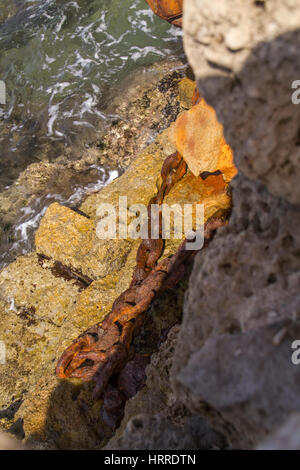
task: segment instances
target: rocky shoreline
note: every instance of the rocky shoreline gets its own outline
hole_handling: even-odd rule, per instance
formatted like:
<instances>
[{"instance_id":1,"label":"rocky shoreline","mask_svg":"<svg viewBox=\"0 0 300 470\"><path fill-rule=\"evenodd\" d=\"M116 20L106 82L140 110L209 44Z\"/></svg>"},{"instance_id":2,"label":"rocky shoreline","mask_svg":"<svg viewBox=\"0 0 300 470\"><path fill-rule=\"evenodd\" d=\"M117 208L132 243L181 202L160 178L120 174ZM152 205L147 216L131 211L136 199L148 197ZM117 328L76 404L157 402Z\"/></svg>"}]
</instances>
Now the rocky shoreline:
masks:
<instances>
[{"instance_id":1,"label":"rocky shoreline","mask_svg":"<svg viewBox=\"0 0 300 470\"><path fill-rule=\"evenodd\" d=\"M163 130L173 122L179 112L189 107L191 98L189 94L179 102L179 94L184 95L184 90L179 90L177 85L180 78L193 77L187 65L180 61L163 62L139 69L136 73L132 73L122 84L117 92L107 100L110 104L107 113L116 116L109 128L98 139L88 138L80 154L76 146L69 146L54 161L50 161L42 148L39 155L40 162L31 164L17 176L13 184L7 187L0 182L0 237L1 241L0 258L0 267L4 267L18 255L28 253L33 247L34 232L37 228L45 209L53 202L57 201L77 209L85 197L103 187L112 175L122 174L139 152L152 141Z\"/></svg>"},{"instance_id":2,"label":"rocky shoreline","mask_svg":"<svg viewBox=\"0 0 300 470\"><path fill-rule=\"evenodd\" d=\"M163 160L176 149L170 140L168 130L158 134L152 144L145 146L148 132L168 126L179 113L190 107L195 84L190 78L184 76L184 70L170 72L163 64L164 75L140 97L141 90L135 88L127 107L136 116L131 129L132 139L126 134L129 126L123 121L116 124L106 138L104 147L110 145L110 157L114 151L127 167L124 151L131 156L132 161L125 173L100 191L88 196L77 212L56 202L49 206L35 235L35 252L19 257L0 272L0 293L1 317L0 337L5 339L7 351L7 364L1 367L1 428L22 438L32 448L101 448L111 434L111 430L101 420L100 409L101 403L93 401L89 385L57 380L53 374L58 357L69 343L85 329L106 316L117 296L128 288L134 267L139 240L98 240L95 233L96 209L102 202L118 203L119 196L127 195L129 206L135 203L146 204L156 192ZM186 277L176 289L166 293L149 308L140 331L135 341L136 350L142 354L155 352L169 329L181 320L183 295L188 283ZM168 205L205 202L205 220L219 210L230 207L230 199L222 176L212 176L202 180L188 172L181 182L170 192L165 201ZM181 240L166 240L163 257L169 256L175 252ZM114 140L119 146L123 135L127 135L126 146L122 146L122 154L111 144L113 135L120 138ZM140 119L136 111L137 101L142 110ZM166 107L165 117L158 122L159 116ZM141 138L136 142L134 137L141 133ZM143 150L134 155L138 147Z\"/></svg>"},{"instance_id":3,"label":"rocky shoreline","mask_svg":"<svg viewBox=\"0 0 300 470\"><path fill-rule=\"evenodd\" d=\"M35 449L154 449L159 450L261 448L299 447L297 439L300 407L299 395L299 368L291 360L293 341L299 339L300 237L300 203L297 182L299 170L299 107L291 102L291 82L300 77L298 1L292 0L285 6L278 0L259 2L240 0L204 1L190 0L184 9L185 50L195 73L199 92L215 110L224 130L226 140L233 150L239 173L230 185L232 196L228 185L236 170L224 153L217 164L228 171L228 182L220 173L201 180L188 172L166 197L168 203L204 203L206 220L220 209L233 209L228 226L219 230L211 244L196 256L194 266L177 287L166 292L149 307L135 345L139 352L152 354L146 373L146 385L126 402L123 419L114 436L101 417L101 401L92 400L91 386L74 381L58 381L54 374L57 359L69 343L88 327L106 316L117 296L128 288L134 268L139 240L97 240L95 232L97 206L102 202L117 203L119 195L127 195L129 203L147 203L157 192L163 160L176 149L172 137L174 126L158 134L147 147L141 127L135 123L132 141L125 123L118 123L101 145L101 152L111 147L116 154L121 150L112 145L112 136L120 138L122 160L131 163L122 175L100 191L87 197L77 212L57 203L50 205L35 235L35 252L18 258L0 272L0 339L4 338L7 345L7 364L0 367L0 427ZM136 102L148 127L154 115L155 128L159 133L160 116L164 115L163 128L170 126L179 113L190 108L194 85L191 78L168 73L160 81L152 98L154 109L162 102L157 116L149 105L149 95L137 88ZM180 240L169 240L165 245L163 257L176 253ZM129 105L128 116L136 113Z\"/></svg>"}]
</instances>

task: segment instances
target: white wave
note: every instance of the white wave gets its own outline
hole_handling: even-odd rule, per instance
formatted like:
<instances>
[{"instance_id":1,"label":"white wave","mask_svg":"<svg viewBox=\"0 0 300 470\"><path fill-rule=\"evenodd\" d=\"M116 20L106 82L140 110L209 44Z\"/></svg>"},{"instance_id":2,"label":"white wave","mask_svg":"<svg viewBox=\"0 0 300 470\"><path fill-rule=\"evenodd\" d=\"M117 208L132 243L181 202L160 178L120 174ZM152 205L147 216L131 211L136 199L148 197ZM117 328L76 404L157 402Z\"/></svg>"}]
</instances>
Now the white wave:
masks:
<instances>
[{"instance_id":1,"label":"white wave","mask_svg":"<svg viewBox=\"0 0 300 470\"><path fill-rule=\"evenodd\" d=\"M53 126L55 121L58 117L59 111L59 105L51 105L53 106L49 106L48 111L50 118L47 123L48 133L47 135L49 136L53 135Z\"/></svg>"}]
</instances>

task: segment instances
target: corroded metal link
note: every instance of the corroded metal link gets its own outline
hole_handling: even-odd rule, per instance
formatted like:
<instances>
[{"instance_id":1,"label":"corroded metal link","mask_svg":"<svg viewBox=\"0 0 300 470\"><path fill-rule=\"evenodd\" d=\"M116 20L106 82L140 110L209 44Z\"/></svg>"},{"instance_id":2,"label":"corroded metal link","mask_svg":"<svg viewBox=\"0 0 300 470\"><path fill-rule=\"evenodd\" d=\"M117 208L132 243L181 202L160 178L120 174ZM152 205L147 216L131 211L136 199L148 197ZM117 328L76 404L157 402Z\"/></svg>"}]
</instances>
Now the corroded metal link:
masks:
<instances>
[{"instance_id":1,"label":"corroded metal link","mask_svg":"<svg viewBox=\"0 0 300 470\"><path fill-rule=\"evenodd\" d=\"M137 251L136 265L129 288L120 295L115 301L110 312L103 321L91 327L74 340L61 356L56 367L56 375L61 378L77 378L83 381L92 381L94 385L94 399L109 397L109 390L118 395L118 391L112 387L112 377L119 380L126 365L134 360L135 354L132 344L135 330L139 327L142 317L155 297L167 289L174 288L184 275L190 261L197 252L186 249L186 240L182 242L174 256L159 261L163 251L164 243L162 239L162 203L172 188L185 174L187 170L187 166L180 153L176 152L166 158L163 164L161 172L162 182L156 195L148 202L147 235L142 241ZM180 25L183 0L146 0L154 12L171 23ZM216 230L227 222L229 213L223 211L207 221L204 227L204 247L206 246ZM156 221L157 226L152 226L152 205L158 206L158 217ZM197 104L201 99L196 87L192 100L193 105ZM154 227L158 237L152 236Z\"/></svg>"},{"instance_id":2,"label":"corroded metal link","mask_svg":"<svg viewBox=\"0 0 300 470\"><path fill-rule=\"evenodd\" d=\"M66 349L59 360L56 370L57 376L63 378L74 377L89 380L104 367L105 370L112 370L105 366L104 362L117 364L116 360L112 361L111 348L117 357L121 356L120 348L115 345L120 341L129 341L129 336L123 334L123 329L128 330L126 324L148 308L156 293L160 288L161 282L168 274L154 268L163 251L163 241L161 237L161 214L159 214L159 239L143 239L137 253L136 266L130 287L117 298L110 313L102 323L94 326L85 332ZM151 199L148 208L148 224L151 233L151 204L161 205L164 195L168 193L173 186L186 172L186 164L177 152L166 158L161 171L162 183L156 196ZM126 349L121 349L123 358ZM119 326L116 329L116 322Z\"/></svg>"},{"instance_id":3,"label":"corroded metal link","mask_svg":"<svg viewBox=\"0 0 300 470\"><path fill-rule=\"evenodd\" d=\"M157 204L159 208L159 239L144 238L137 251L136 266L129 289L122 293L113 304L111 312L107 315L103 322L93 326L78 337L64 352L58 362L56 370L57 376L61 378L76 378L86 381L93 381L95 386L94 391L95 398L100 398L108 385L111 377L119 374L122 369L132 358L134 353L132 345L133 335L140 316L146 311L153 300L158 294L169 288L175 287L186 271L186 266L195 253L185 247L186 241L182 242L177 252L171 257L158 261L163 251L161 206L164 198L178 181L185 175L187 167L181 156L176 152L165 159L161 171L162 183L156 196L151 199L148 208L148 225L151 233L151 204ZM225 222L226 217L222 218L219 213L217 218L210 219L205 225L204 232L204 246L208 243L214 231Z\"/></svg>"},{"instance_id":4,"label":"corroded metal link","mask_svg":"<svg viewBox=\"0 0 300 470\"><path fill-rule=\"evenodd\" d=\"M137 251L136 266L135 270L133 274L132 282L130 287L142 283L156 264L163 251L164 243L161 237L162 229L162 217L161 210L159 210L158 217L158 234L159 238L152 238L152 227L151 208L154 204L161 206L164 198L175 184L184 176L187 170L187 166L181 155L177 151L175 153L167 157L164 162L161 171L162 183L156 196L151 199L148 206L147 229L148 238L144 239L141 243Z\"/></svg>"},{"instance_id":5,"label":"corroded metal link","mask_svg":"<svg viewBox=\"0 0 300 470\"><path fill-rule=\"evenodd\" d=\"M155 14L161 18L166 20L176 26L182 27L183 0L146 0L149 5Z\"/></svg>"},{"instance_id":6,"label":"corroded metal link","mask_svg":"<svg viewBox=\"0 0 300 470\"><path fill-rule=\"evenodd\" d=\"M193 93L192 100L192 106L194 106L198 104L201 100L201 96L198 90L197 85L196 85Z\"/></svg>"},{"instance_id":7,"label":"corroded metal link","mask_svg":"<svg viewBox=\"0 0 300 470\"><path fill-rule=\"evenodd\" d=\"M132 358L133 352L131 347L134 330L134 322L148 307L156 295L167 288L174 287L185 272L186 264L196 252L184 249L187 241L183 241L178 250L172 257L163 260L155 267L141 286L136 291L136 298L137 302L135 306L123 305L118 311L112 310L102 324L98 324L88 330L66 350L57 369L58 377L68 377L79 378L85 381L93 380L95 384L94 397L99 398L104 391L111 376L119 372L126 363ZM215 230L225 224L227 217L211 218L205 225L204 232L205 245L209 242ZM70 356L75 350L74 360L70 362ZM87 361L91 361L92 365L83 366Z\"/></svg>"},{"instance_id":8,"label":"corroded metal link","mask_svg":"<svg viewBox=\"0 0 300 470\"><path fill-rule=\"evenodd\" d=\"M161 172L162 181L163 181L158 193L157 198L157 203L160 204L162 203L164 197L169 193L172 188L185 174L187 170L187 164L179 153L175 152L166 158L163 164Z\"/></svg>"}]
</instances>

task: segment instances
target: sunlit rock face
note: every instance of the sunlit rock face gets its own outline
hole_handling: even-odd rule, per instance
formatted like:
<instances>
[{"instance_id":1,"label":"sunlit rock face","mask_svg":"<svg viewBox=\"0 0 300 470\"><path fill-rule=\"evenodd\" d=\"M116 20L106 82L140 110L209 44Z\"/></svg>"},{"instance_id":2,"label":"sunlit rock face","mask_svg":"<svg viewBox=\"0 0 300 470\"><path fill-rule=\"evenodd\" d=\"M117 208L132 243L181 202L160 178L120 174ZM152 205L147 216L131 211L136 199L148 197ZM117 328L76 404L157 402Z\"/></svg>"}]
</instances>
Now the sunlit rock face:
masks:
<instances>
[{"instance_id":1,"label":"sunlit rock face","mask_svg":"<svg viewBox=\"0 0 300 470\"><path fill-rule=\"evenodd\" d=\"M300 157L299 134L300 106L294 103L299 94L292 85L300 76L300 61L299 57L300 37L299 0L293 0L286 2L271 0L259 2L239 0L222 0L215 2L208 0L190 0L185 2L184 15L184 42L186 54L195 73L200 94L216 111L218 119L223 125L227 143L232 147L239 170L252 179L257 179L267 186L272 194L283 197L293 203L300 204L300 187L298 183L300 175Z\"/></svg>"}]
</instances>

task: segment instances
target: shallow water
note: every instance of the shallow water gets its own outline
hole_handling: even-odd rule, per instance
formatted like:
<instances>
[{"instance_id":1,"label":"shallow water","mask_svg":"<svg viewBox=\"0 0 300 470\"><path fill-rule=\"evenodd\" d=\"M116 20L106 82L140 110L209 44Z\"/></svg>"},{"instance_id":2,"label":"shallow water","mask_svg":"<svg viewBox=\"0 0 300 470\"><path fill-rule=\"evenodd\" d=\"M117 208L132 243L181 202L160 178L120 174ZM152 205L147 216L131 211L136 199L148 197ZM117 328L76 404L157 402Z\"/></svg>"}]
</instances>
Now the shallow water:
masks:
<instances>
[{"instance_id":1,"label":"shallow water","mask_svg":"<svg viewBox=\"0 0 300 470\"><path fill-rule=\"evenodd\" d=\"M64 146L80 144L93 133L101 131L110 118L105 112L109 93L126 76L141 65L146 65L181 52L181 31L156 17L144 0L78 0L74 1L56 0L0 0L1 16L9 11L15 13L0 24L0 77L7 85L7 105L0 107L0 143L1 151L0 166L1 172L0 183L9 184L29 162L44 159L54 160L62 151Z\"/></svg>"},{"instance_id":2,"label":"shallow water","mask_svg":"<svg viewBox=\"0 0 300 470\"><path fill-rule=\"evenodd\" d=\"M1 241L0 250L0 269L4 267L17 256L26 254L32 250L33 246L34 234L42 218L50 204L56 202L75 209L82 201L86 195L92 192L98 191L118 177L118 170L106 172L103 168L97 167L98 178L94 181L88 184L80 184L74 185L72 194L68 197L58 193L51 193L35 198L30 206L22 207L15 222L12 226L8 237L3 236Z\"/></svg>"},{"instance_id":3,"label":"shallow water","mask_svg":"<svg viewBox=\"0 0 300 470\"><path fill-rule=\"evenodd\" d=\"M144 0L70 0L0 0L0 79L6 83L6 105L0 105L0 193L4 193L30 163L42 161L53 161L66 152L74 158L79 158L86 142L102 134L114 118L110 106L110 114L107 110L114 92L126 78L142 67L167 58L172 60L183 56L181 36L181 31L158 18L154 15ZM30 205L23 208L18 212L12 223L3 222L4 231L0 242L0 269L19 254L24 254L32 249L33 235L47 207L54 201L74 207L79 205L88 192L98 190L118 175L116 171L111 172L106 168L90 168L94 178L88 184L86 176L69 190L67 195L53 191L36 198Z\"/></svg>"}]
</instances>

